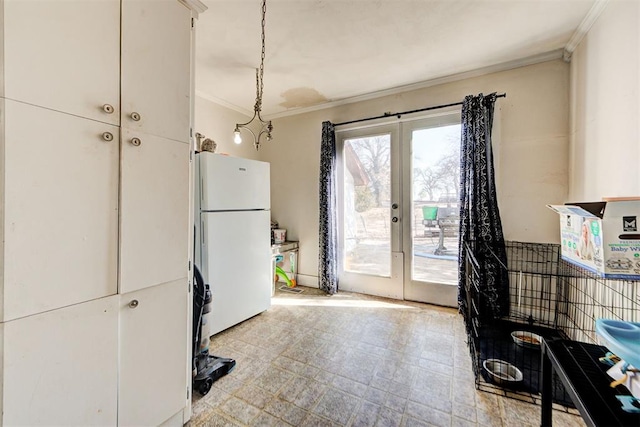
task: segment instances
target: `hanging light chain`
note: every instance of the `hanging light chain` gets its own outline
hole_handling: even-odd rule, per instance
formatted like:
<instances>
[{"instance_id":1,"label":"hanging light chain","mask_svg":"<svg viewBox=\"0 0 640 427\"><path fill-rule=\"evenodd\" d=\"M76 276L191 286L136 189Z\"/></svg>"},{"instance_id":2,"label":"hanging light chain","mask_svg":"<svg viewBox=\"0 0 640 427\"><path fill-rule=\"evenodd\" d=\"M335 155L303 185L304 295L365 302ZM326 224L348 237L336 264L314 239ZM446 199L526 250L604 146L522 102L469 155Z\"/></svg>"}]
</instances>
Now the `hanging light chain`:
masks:
<instances>
[{"instance_id":1,"label":"hanging light chain","mask_svg":"<svg viewBox=\"0 0 640 427\"><path fill-rule=\"evenodd\" d=\"M263 80L264 72L265 46L266 7L266 0L262 0L261 40L261 59L259 68L256 69L256 99L254 107L254 115L248 123L237 124L234 133L234 142L241 143L242 139L240 135L240 128L245 129L253 135L255 147L258 151L260 144L261 135L266 135L267 142L272 139L271 133L273 129L271 121L266 121L262 119L261 114L262 100L264 84ZM257 134L247 125L251 124L256 117L260 123L261 128Z\"/></svg>"},{"instance_id":2,"label":"hanging light chain","mask_svg":"<svg viewBox=\"0 0 640 427\"><path fill-rule=\"evenodd\" d=\"M258 114L261 110L263 91L264 84L263 81L264 70L265 48L265 28L266 18L265 20L266 12L266 0L263 0L262 5L261 35L261 43L262 47L261 54L261 60L259 69L256 69L256 101L254 109Z\"/></svg>"},{"instance_id":3,"label":"hanging light chain","mask_svg":"<svg viewBox=\"0 0 640 427\"><path fill-rule=\"evenodd\" d=\"M261 33L261 45L262 43L261 58L259 76L260 83L259 92L259 98L262 99L263 93L263 85L264 87L263 80L264 70L265 48L265 34L266 12L266 0L263 0L262 5L262 10Z\"/></svg>"}]
</instances>

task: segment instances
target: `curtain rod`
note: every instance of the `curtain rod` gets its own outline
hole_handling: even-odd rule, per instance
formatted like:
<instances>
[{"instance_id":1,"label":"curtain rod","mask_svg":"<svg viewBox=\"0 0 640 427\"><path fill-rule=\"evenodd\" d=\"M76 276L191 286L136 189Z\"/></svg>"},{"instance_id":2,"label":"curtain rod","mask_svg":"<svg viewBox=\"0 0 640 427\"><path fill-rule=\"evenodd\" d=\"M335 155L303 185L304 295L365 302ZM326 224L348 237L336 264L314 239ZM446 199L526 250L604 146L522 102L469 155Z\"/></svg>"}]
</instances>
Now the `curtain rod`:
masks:
<instances>
[{"instance_id":1,"label":"curtain rod","mask_svg":"<svg viewBox=\"0 0 640 427\"><path fill-rule=\"evenodd\" d=\"M463 104L462 100L461 102L452 103L429 107L413 110L401 112L393 113L384 113L383 115L372 117L354 120L334 124L334 127L337 126L345 125L360 122L368 121L383 118L395 116L399 118L403 115L408 114L426 111L444 108ZM506 93L496 95L496 98L501 98L506 97Z\"/></svg>"}]
</instances>

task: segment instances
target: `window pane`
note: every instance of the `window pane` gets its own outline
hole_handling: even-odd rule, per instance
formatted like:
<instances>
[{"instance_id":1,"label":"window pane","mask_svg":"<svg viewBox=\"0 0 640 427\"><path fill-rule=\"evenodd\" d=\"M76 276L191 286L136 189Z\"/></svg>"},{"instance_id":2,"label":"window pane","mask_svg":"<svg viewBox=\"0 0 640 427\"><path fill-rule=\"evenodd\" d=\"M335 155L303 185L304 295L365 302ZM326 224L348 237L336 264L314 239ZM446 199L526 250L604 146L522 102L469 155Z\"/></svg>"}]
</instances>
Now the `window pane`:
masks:
<instances>
[{"instance_id":1,"label":"window pane","mask_svg":"<svg viewBox=\"0 0 640 427\"><path fill-rule=\"evenodd\" d=\"M461 126L457 124L413 131L412 139L412 152L413 178L412 183L413 245L412 280L457 285L457 267L459 214L460 136Z\"/></svg>"},{"instance_id":2,"label":"window pane","mask_svg":"<svg viewBox=\"0 0 640 427\"><path fill-rule=\"evenodd\" d=\"M345 140L344 151L344 189L344 231L343 240L344 256L343 261L344 271L390 277L391 269L391 236L389 214L389 207L391 183L390 164L390 134L378 136Z\"/></svg>"}]
</instances>

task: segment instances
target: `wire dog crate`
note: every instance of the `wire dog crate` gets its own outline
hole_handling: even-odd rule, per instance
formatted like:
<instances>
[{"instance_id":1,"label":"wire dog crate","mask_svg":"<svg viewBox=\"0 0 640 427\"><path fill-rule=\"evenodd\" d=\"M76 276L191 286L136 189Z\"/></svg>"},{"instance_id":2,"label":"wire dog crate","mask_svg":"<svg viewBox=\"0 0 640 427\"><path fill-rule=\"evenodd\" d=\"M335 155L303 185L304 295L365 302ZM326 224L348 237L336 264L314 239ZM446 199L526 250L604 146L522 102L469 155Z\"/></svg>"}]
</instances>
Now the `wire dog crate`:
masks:
<instances>
[{"instance_id":1,"label":"wire dog crate","mask_svg":"<svg viewBox=\"0 0 640 427\"><path fill-rule=\"evenodd\" d=\"M606 318L640 322L640 282L633 281L605 279L561 259L559 245L538 243L506 242L507 263L500 262L495 251L476 242L467 242L466 247L465 271L463 275L465 295L460 308L465 320L477 389L540 404L541 345L536 336L549 340L562 338L592 343L596 343L595 318ZM509 301L508 313L499 317L492 316L486 310L489 296L483 286L486 282L481 264L487 262L487 253L492 264L497 264L502 271L503 277L508 277ZM502 381L499 385L484 366L493 360L505 361L516 367L522 374L521 381ZM553 401L567 407L573 406L561 383L554 380Z\"/></svg>"}]
</instances>

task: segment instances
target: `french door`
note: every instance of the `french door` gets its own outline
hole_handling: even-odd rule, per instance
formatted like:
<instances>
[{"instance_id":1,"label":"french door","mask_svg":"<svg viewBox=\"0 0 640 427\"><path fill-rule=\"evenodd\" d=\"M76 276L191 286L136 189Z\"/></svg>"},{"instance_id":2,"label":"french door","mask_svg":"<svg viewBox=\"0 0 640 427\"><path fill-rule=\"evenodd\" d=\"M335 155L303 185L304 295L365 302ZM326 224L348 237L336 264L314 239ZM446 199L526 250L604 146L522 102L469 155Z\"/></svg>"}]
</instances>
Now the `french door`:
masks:
<instances>
[{"instance_id":1,"label":"french door","mask_svg":"<svg viewBox=\"0 0 640 427\"><path fill-rule=\"evenodd\" d=\"M457 305L459 208L460 146L460 116L458 112L407 122L401 124L403 147L402 164L403 200L405 215L403 223L403 251L405 255L404 299L425 302L452 307Z\"/></svg>"},{"instance_id":2,"label":"french door","mask_svg":"<svg viewBox=\"0 0 640 427\"><path fill-rule=\"evenodd\" d=\"M393 298L418 301L454 307L457 299L458 249L460 112L449 112L442 115L380 126L371 126L337 132L339 231L339 267L340 289Z\"/></svg>"},{"instance_id":3,"label":"french door","mask_svg":"<svg viewBox=\"0 0 640 427\"><path fill-rule=\"evenodd\" d=\"M339 237L339 289L399 299L403 299L403 276L404 262L401 238L402 216L401 195L399 127L395 124L339 132L336 134L338 174Z\"/></svg>"}]
</instances>

